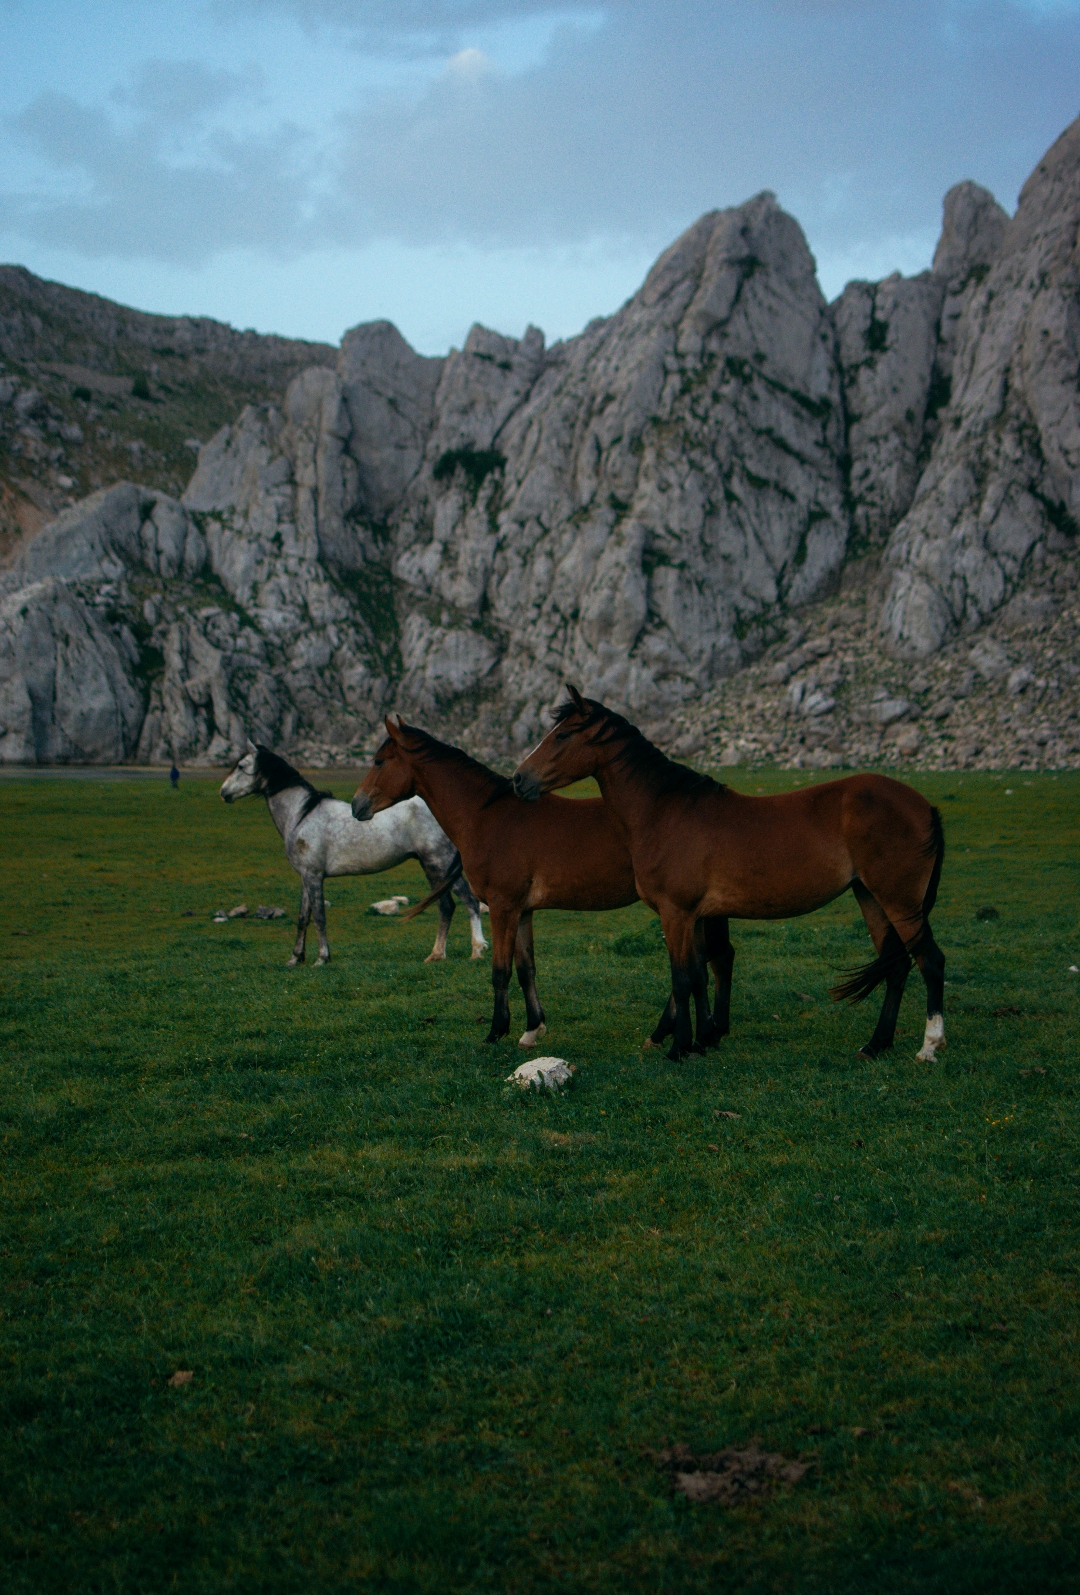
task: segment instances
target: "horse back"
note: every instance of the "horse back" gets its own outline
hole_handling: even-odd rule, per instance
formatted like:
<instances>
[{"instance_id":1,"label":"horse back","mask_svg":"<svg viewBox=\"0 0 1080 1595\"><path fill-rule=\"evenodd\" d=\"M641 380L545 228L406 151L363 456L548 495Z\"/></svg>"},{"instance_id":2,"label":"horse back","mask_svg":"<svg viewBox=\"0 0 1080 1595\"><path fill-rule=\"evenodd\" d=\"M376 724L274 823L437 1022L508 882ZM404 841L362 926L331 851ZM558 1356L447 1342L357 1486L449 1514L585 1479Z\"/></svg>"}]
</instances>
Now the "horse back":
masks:
<instances>
[{"instance_id":1,"label":"horse back","mask_svg":"<svg viewBox=\"0 0 1080 1595\"><path fill-rule=\"evenodd\" d=\"M925 798L906 784L884 776L870 774L847 777L780 794L750 796L725 788L706 793L672 796L643 845L635 838L635 857L641 882L679 900L707 899L709 913L728 913L737 917L779 917L811 911L846 890L855 877L871 880L893 870L895 860L922 858L932 830L932 812Z\"/></svg>"}]
</instances>

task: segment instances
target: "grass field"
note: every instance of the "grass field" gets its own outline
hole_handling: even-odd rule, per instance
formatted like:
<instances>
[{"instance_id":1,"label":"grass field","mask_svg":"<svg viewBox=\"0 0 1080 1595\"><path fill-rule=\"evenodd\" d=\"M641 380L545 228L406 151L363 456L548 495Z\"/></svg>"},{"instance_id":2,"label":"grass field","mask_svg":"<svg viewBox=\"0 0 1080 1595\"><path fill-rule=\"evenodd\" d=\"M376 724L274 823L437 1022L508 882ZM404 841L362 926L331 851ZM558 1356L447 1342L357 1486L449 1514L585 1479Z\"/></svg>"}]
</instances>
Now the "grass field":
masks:
<instances>
[{"instance_id":1,"label":"grass field","mask_svg":"<svg viewBox=\"0 0 1080 1595\"><path fill-rule=\"evenodd\" d=\"M1080 1262L1076 1020L1080 995L1080 776L916 776L945 814L949 850L934 925L947 958L948 1048L933 1066L916 1063L924 1007L921 980L909 983L896 1051L871 1063L855 1056L877 1013L831 1006L826 988L869 949L851 897L802 922L737 925L733 1032L718 1052L675 1065L641 1047L669 984L647 911L537 917L537 947L550 1050L578 1065L577 1086L562 1098L523 1096L503 1081L523 1054L482 1044L490 1009L489 966L469 963L465 915L456 916L446 965L424 966L435 923L376 920L363 911L376 896L423 890L419 868L328 885L333 965L285 970L297 889L262 803L223 807L213 782L4 782L2 1142L0 1548L5 1590L22 1592L301 1592L1066 1591L1080 1574ZM649 1455L667 1442L708 1450L752 1437L815 1466L797 1487L736 1509L673 1498ZM281 903L289 919L212 926L210 913L241 901ZM819 779L805 774L737 772L745 791Z\"/></svg>"}]
</instances>

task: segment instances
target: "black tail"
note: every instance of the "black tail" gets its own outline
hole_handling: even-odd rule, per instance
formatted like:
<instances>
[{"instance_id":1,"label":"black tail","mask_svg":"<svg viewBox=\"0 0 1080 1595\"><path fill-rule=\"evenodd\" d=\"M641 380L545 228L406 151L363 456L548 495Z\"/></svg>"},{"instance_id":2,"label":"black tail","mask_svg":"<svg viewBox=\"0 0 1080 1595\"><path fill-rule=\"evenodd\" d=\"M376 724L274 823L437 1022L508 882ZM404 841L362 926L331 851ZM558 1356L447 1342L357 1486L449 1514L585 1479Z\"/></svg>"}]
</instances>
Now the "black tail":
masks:
<instances>
[{"instance_id":1,"label":"black tail","mask_svg":"<svg viewBox=\"0 0 1080 1595\"><path fill-rule=\"evenodd\" d=\"M936 807L931 807L931 830L924 852L924 856L933 857L934 863L924 898L921 913L923 921L927 919L935 904L944 861L945 847L944 829L941 813Z\"/></svg>"},{"instance_id":2,"label":"black tail","mask_svg":"<svg viewBox=\"0 0 1080 1595\"><path fill-rule=\"evenodd\" d=\"M463 872L463 864L459 854L454 865L445 879L438 885L422 900L417 904L409 908L401 917L409 921L422 913L459 879Z\"/></svg>"},{"instance_id":3,"label":"black tail","mask_svg":"<svg viewBox=\"0 0 1080 1595\"><path fill-rule=\"evenodd\" d=\"M843 982L830 990L830 995L834 1001L848 1000L854 1003L860 1002L874 991L879 984L893 974L907 973L911 966L911 959L895 929L890 925L885 937L880 954L868 964L852 971Z\"/></svg>"},{"instance_id":4,"label":"black tail","mask_svg":"<svg viewBox=\"0 0 1080 1595\"><path fill-rule=\"evenodd\" d=\"M931 808L931 830L924 849L924 856L933 858L934 862L919 915L919 931L909 949L905 947L895 927L889 927L879 955L868 964L852 971L846 979L829 992L833 1000L856 1003L864 999L892 974L906 974L911 966L913 956L919 952L923 930L936 901L943 866L945 845L942 817L938 808Z\"/></svg>"}]
</instances>

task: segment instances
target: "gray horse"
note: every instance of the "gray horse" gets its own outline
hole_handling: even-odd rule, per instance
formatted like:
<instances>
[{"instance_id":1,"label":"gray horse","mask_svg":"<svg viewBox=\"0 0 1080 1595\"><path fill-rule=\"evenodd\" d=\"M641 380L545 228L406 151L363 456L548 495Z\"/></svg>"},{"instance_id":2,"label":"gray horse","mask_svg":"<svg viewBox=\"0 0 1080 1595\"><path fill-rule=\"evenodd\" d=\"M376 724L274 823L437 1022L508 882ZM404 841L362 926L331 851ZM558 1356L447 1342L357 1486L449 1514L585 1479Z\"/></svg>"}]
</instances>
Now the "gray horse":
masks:
<instances>
[{"instance_id":1,"label":"gray horse","mask_svg":"<svg viewBox=\"0 0 1080 1595\"><path fill-rule=\"evenodd\" d=\"M318 791L288 762L264 746L249 742L248 750L222 784L219 794L227 804L247 795L263 795L284 843L288 861L301 877L302 885L297 938L288 967L304 963L308 922L313 916L319 941L318 964L328 963L331 956L327 938L323 882L326 877L379 873L415 856L434 889L459 864L457 852L421 798L412 798L362 825L353 818L349 802L334 800L330 793ZM439 897L439 928L428 962L444 959L448 931L455 907L451 891L459 897L469 913L473 959L479 959L486 948L478 901L463 875Z\"/></svg>"}]
</instances>

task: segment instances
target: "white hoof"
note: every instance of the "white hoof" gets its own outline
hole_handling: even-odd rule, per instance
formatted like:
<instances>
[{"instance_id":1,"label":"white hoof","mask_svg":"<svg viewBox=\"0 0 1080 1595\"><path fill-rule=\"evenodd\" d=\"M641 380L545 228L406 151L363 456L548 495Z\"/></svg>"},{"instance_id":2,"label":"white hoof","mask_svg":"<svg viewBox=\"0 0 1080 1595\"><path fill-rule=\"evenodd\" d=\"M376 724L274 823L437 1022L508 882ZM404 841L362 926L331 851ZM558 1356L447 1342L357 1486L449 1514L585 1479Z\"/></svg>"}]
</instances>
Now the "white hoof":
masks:
<instances>
[{"instance_id":1,"label":"white hoof","mask_svg":"<svg viewBox=\"0 0 1080 1595\"><path fill-rule=\"evenodd\" d=\"M290 968L299 966L304 960L294 955L287 960L286 967Z\"/></svg>"},{"instance_id":2,"label":"white hoof","mask_svg":"<svg viewBox=\"0 0 1080 1595\"><path fill-rule=\"evenodd\" d=\"M433 950L424 960L425 963L429 963L446 960L446 955L444 951Z\"/></svg>"},{"instance_id":3,"label":"white hoof","mask_svg":"<svg viewBox=\"0 0 1080 1595\"><path fill-rule=\"evenodd\" d=\"M488 949L489 945L485 940L478 943L472 943L471 960L480 960Z\"/></svg>"},{"instance_id":4,"label":"white hoof","mask_svg":"<svg viewBox=\"0 0 1080 1595\"><path fill-rule=\"evenodd\" d=\"M317 966L326 965L332 960L328 953L325 957L321 955L317 958L316 963Z\"/></svg>"},{"instance_id":5,"label":"white hoof","mask_svg":"<svg viewBox=\"0 0 1080 1595\"><path fill-rule=\"evenodd\" d=\"M935 1058L936 1052L945 1046L943 1014L928 1015L925 1029L923 1046L916 1055L916 1061L932 1062Z\"/></svg>"},{"instance_id":6,"label":"white hoof","mask_svg":"<svg viewBox=\"0 0 1080 1595\"><path fill-rule=\"evenodd\" d=\"M540 1039L546 1034L546 1024L542 1023L535 1029L525 1031L519 1040L518 1046L525 1048L530 1048L536 1045Z\"/></svg>"}]
</instances>

